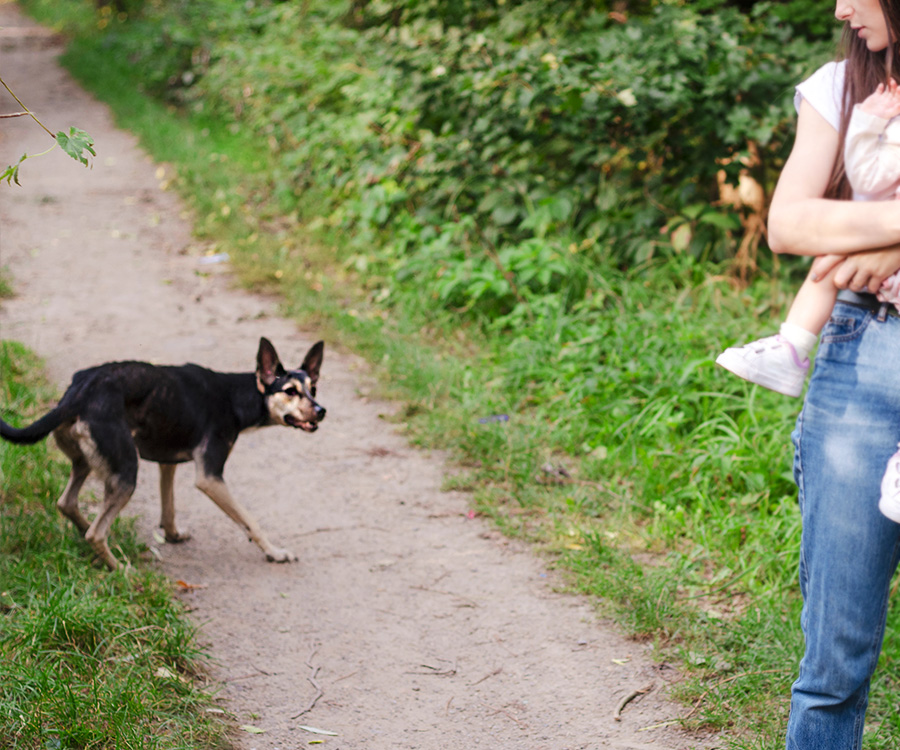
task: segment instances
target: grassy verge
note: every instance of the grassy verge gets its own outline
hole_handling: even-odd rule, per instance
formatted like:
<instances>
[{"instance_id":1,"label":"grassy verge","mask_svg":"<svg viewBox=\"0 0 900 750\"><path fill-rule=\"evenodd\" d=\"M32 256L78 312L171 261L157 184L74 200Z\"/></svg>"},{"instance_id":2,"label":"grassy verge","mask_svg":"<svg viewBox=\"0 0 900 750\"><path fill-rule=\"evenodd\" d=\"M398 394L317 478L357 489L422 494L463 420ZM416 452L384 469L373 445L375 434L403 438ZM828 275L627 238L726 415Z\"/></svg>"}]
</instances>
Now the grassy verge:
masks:
<instances>
[{"instance_id":1,"label":"grassy verge","mask_svg":"<svg viewBox=\"0 0 900 750\"><path fill-rule=\"evenodd\" d=\"M278 193L276 172L263 141L230 123L178 112L140 94L140 69L123 63L113 40L76 38L64 61L83 84L110 103L121 124L137 133L155 158L175 165L177 187L195 211L197 236L229 253L244 284L280 293L290 314L370 358L386 393L407 404L400 418L415 443L449 449L458 466L446 486L472 491L472 507L546 551L569 574L572 587L589 594L637 638L655 641L667 658L680 658L690 677L681 685L687 726L730 729L733 748L780 748L790 683L801 651L796 573L799 523L791 477L789 435L799 404L726 377L711 365L721 347L772 327L784 309L791 288L783 280L763 279L740 291L714 265L678 258L624 270L609 265L585 268L594 296L574 310L548 304L498 330L440 308L414 281L391 285L389 304L379 303L383 271L324 218L302 225ZM900 652L900 608L891 610L886 646L873 689L866 744L871 750L888 749L899 732L897 662ZM748 331L748 310L759 323ZM316 214L308 203L301 214Z\"/></svg>"},{"instance_id":2,"label":"grassy verge","mask_svg":"<svg viewBox=\"0 0 900 750\"><path fill-rule=\"evenodd\" d=\"M185 614L172 595L171 584L157 572L140 564L141 551L130 522L118 521L114 534L121 556L136 564L130 572L109 573L91 565L92 553L67 522L61 520L53 504L67 477L67 467L43 443L22 448L2 441L0 451L0 748L44 750L54 748L184 749L228 747L225 726L211 699L201 691L203 658ZM49 389L40 379L41 363L20 344L0 341L0 397L5 417L36 415L50 399Z\"/></svg>"}]
</instances>

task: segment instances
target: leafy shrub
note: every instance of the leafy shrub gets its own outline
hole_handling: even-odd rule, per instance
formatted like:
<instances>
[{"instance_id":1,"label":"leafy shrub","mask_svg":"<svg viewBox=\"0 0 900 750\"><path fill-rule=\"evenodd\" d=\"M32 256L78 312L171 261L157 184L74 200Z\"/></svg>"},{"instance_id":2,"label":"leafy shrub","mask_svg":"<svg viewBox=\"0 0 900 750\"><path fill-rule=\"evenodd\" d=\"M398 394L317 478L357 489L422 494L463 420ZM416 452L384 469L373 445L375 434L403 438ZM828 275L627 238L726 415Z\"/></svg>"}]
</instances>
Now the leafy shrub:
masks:
<instances>
[{"instance_id":1,"label":"leafy shrub","mask_svg":"<svg viewBox=\"0 0 900 750\"><path fill-rule=\"evenodd\" d=\"M372 285L387 300L400 282L414 277L436 303L492 319L505 316L536 295L571 286L573 304L590 284L584 281L584 267L641 263L655 256L686 252L700 259L726 260L732 255L745 218L740 209L719 202L719 173L734 184L746 172L768 191L783 159L793 120L792 86L826 57L830 46L798 35L763 3L750 17L726 6L711 14L666 3L624 23L601 8L565 13L559 3L453 4L402 2L283 4L256 8L242 33L218 39L192 93L196 101L252 131L279 156L279 188L300 210L330 211L330 222L345 229L358 248L357 266L378 277Z\"/></svg>"},{"instance_id":2,"label":"leafy shrub","mask_svg":"<svg viewBox=\"0 0 900 750\"><path fill-rule=\"evenodd\" d=\"M140 13L106 29L106 41L141 69L150 88L250 130L277 158L276 188L285 204L309 218L325 215L357 248L352 263L369 277L374 296L388 304L411 285L425 300L493 323L522 316L516 308L563 289L572 306L594 285L596 270L685 253L699 259L728 260L745 233L759 233L761 207L743 208L721 201L720 184L751 176L766 195L783 161L793 124L792 87L831 53L811 19L828 17L806 0L787 3L627 3L628 17L617 3L522 0L446 3L430 0L311 0L305 4L180 0L164 4L144 3ZM800 33L785 19L788 5L802 26Z\"/></svg>"}]
</instances>

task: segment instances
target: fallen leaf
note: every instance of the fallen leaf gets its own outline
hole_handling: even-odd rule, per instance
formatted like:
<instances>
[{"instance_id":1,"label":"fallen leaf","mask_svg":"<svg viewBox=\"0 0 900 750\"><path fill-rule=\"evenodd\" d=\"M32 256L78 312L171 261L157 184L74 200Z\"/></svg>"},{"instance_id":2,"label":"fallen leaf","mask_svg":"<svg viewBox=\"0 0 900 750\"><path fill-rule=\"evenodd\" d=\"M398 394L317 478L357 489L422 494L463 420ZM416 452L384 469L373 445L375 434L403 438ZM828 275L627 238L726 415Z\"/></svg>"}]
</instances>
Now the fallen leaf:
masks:
<instances>
[{"instance_id":1,"label":"fallen leaf","mask_svg":"<svg viewBox=\"0 0 900 750\"><path fill-rule=\"evenodd\" d=\"M261 728L256 727L251 725L241 725L240 728L246 732L253 734L261 734L266 732L266 730Z\"/></svg>"},{"instance_id":2,"label":"fallen leaf","mask_svg":"<svg viewBox=\"0 0 900 750\"><path fill-rule=\"evenodd\" d=\"M337 732L330 731L307 726L300 725L298 728L311 733L324 735L331 736L338 736Z\"/></svg>"},{"instance_id":3,"label":"fallen leaf","mask_svg":"<svg viewBox=\"0 0 900 750\"><path fill-rule=\"evenodd\" d=\"M189 681L184 677L176 673L164 666L159 666L154 674L157 678L175 680L185 683Z\"/></svg>"},{"instance_id":4,"label":"fallen leaf","mask_svg":"<svg viewBox=\"0 0 900 750\"><path fill-rule=\"evenodd\" d=\"M186 590L193 590L207 588L207 584L191 584L179 579L175 582L177 586L181 589Z\"/></svg>"}]
</instances>

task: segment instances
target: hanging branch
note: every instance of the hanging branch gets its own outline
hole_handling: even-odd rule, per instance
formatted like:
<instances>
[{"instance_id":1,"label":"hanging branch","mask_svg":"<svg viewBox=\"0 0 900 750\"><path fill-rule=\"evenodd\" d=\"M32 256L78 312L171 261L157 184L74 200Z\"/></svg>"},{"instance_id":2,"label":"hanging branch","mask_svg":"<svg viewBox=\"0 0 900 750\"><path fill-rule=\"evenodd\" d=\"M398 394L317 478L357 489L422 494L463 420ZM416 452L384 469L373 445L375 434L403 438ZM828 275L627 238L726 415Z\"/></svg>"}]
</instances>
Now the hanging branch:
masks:
<instances>
[{"instance_id":1,"label":"hanging branch","mask_svg":"<svg viewBox=\"0 0 900 750\"><path fill-rule=\"evenodd\" d=\"M46 132L54 139L54 145L49 149L35 156L41 156L49 152L58 145L72 158L90 168L90 162L86 152L92 156L96 156L93 139L87 132L71 126L68 133L60 131L55 134L50 131L41 121L17 96L0 76L0 84L15 100L22 107L23 111L6 114L0 114L0 118L5 119L24 116L29 116ZM19 168L26 159L30 158L28 154L23 154L15 165L8 166L6 170L0 175L0 180L6 180L7 184L15 183L21 185L18 178Z\"/></svg>"}]
</instances>

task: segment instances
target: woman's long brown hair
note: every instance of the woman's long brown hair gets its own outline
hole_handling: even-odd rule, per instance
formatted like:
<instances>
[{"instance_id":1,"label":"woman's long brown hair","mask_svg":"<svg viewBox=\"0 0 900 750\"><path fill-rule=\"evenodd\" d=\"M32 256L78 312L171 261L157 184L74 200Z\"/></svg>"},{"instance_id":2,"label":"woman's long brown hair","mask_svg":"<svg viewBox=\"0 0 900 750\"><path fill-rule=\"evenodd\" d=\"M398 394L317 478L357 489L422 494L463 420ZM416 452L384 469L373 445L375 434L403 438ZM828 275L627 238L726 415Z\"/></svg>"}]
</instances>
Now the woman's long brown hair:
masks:
<instances>
[{"instance_id":1,"label":"woman's long brown hair","mask_svg":"<svg viewBox=\"0 0 900 750\"><path fill-rule=\"evenodd\" d=\"M897 42L900 37L900 3L895 0L879 0L888 30L888 47L883 51L873 53L868 50L865 41L859 38L856 31L851 29L849 22L845 22L841 42L842 57L847 61L842 100L842 112L839 143L844 144L853 106L863 100L882 83L886 85L890 78L900 81L900 55L895 54ZM852 191L844 169L843 144L836 159L827 195L834 198L851 199Z\"/></svg>"}]
</instances>

